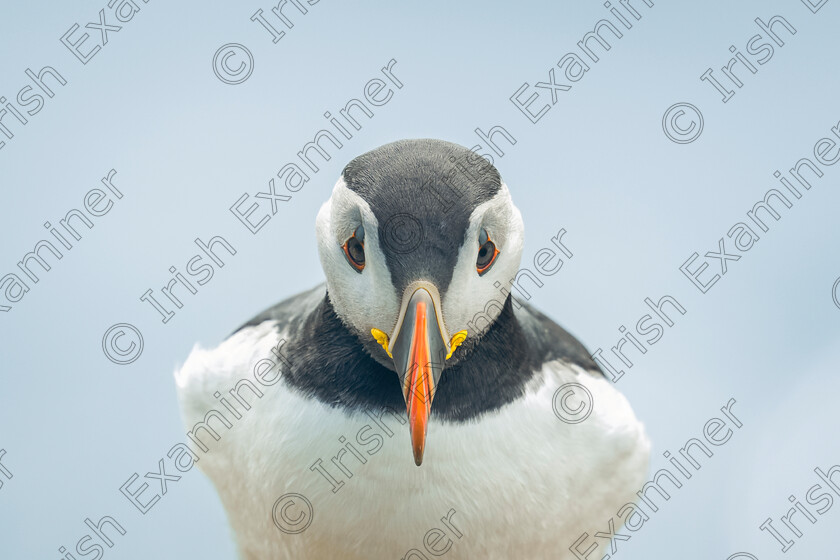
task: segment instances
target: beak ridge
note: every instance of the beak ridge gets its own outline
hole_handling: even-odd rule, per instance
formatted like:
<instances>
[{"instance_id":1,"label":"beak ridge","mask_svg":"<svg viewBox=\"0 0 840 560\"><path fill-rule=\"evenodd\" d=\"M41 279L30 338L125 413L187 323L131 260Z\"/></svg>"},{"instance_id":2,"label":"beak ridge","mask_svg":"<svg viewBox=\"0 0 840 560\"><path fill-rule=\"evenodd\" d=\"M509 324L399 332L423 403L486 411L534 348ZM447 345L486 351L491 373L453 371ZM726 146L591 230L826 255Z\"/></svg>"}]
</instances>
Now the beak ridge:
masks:
<instances>
[{"instance_id":1,"label":"beak ridge","mask_svg":"<svg viewBox=\"0 0 840 560\"><path fill-rule=\"evenodd\" d=\"M400 377L409 419L409 425L415 464L421 465L423 457L429 416L433 400L449 349L443 337L436 308L430 293L424 288L418 288L409 299L402 322L392 346L392 353L396 369Z\"/></svg>"}]
</instances>

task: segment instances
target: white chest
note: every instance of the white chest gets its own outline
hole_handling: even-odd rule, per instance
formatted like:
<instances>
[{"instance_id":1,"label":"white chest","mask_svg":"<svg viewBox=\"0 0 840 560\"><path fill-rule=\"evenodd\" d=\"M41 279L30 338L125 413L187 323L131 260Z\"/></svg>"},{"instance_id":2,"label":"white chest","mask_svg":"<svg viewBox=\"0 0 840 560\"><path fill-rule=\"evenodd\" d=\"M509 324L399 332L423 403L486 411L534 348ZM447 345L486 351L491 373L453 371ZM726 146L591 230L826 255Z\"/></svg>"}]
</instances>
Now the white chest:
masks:
<instances>
[{"instance_id":1,"label":"white chest","mask_svg":"<svg viewBox=\"0 0 840 560\"><path fill-rule=\"evenodd\" d=\"M430 420L424 461L421 467L414 466L404 410L395 415L351 414L302 397L280 384L270 388L252 409L202 455L198 464L216 484L244 558L306 558L423 559L445 554L447 558L571 558L568 548L581 533L602 526L622 504L632 501L646 474L649 445L626 400L605 380L573 372L555 363L524 397L471 423L451 424ZM555 388L572 381L585 384L593 396L593 413L578 425L561 422L551 409Z\"/></svg>"}]
</instances>

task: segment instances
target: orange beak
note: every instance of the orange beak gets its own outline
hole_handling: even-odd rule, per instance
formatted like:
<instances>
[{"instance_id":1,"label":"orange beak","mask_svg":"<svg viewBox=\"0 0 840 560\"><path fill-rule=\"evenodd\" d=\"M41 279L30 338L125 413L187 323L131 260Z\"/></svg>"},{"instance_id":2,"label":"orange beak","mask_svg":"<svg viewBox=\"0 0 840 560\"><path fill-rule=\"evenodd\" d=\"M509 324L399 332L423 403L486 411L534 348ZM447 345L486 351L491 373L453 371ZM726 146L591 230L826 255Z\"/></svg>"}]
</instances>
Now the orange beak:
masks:
<instances>
[{"instance_id":1,"label":"orange beak","mask_svg":"<svg viewBox=\"0 0 840 560\"><path fill-rule=\"evenodd\" d=\"M415 464L421 465L423 457L429 417L432 403L448 351L447 345L443 338L432 298L427 289L419 288L412 295L407 305L404 317L394 341L392 354L397 371L400 375L409 421L409 426Z\"/></svg>"}]
</instances>

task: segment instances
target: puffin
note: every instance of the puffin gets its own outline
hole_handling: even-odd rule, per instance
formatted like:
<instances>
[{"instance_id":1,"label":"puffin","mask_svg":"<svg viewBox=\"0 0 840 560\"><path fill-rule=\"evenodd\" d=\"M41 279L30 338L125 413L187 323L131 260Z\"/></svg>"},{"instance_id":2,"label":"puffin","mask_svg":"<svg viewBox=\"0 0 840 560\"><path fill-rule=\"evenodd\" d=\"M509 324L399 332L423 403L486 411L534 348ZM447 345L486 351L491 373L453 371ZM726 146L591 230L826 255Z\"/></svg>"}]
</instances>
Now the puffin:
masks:
<instances>
[{"instance_id":1,"label":"puffin","mask_svg":"<svg viewBox=\"0 0 840 560\"><path fill-rule=\"evenodd\" d=\"M389 143L350 160L316 217L315 232L325 283L280 302L247 321L214 349L195 346L175 376L182 417L196 448L194 461L213 483L223 505L241 559L404 559L544 559L607 558L611 544L602 537L622 528L612 520L622 506L636 502L648 468L650 442L626 398L607 380L584 346L554 321L499 286L509 286L520 269L524 237L524 222L494 164L464 147L440 140L420 139ZM558 392L570 410L591 404L584 420L565 421L557 414ZM578 388L579 403L562 388Z\"/></svg>"}]
</instances>

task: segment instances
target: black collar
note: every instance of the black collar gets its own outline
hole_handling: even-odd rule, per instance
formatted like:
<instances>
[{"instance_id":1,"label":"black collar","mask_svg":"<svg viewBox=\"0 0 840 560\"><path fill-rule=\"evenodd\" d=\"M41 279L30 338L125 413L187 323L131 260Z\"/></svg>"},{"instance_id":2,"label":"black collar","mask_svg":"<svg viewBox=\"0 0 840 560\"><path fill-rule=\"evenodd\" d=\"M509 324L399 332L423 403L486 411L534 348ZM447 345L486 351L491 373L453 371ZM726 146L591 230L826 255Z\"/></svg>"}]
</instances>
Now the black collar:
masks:
<instances>
[{"instance_id":1,"label":"black collar","mask_svg":"<svg viewBox=\"0 0 840 560\"><path fill-rule=\"evenodd\" d=\"M397 374L372 358L358 337L343 324L326 295L321 302L303 322L286 347L292 366L283 379L292 387L331 406L357 410L390 408L399 411L405 410L405 405ZM457 349L464 352L459 362L445 369L439 382L432 409L432 416L447 421L463 422L499 408L524 394L525 386L552 353L529 345L526 335L516 317L509 296L501 314L481 339L469 347Z\"/></svg>"}]
</instances>

